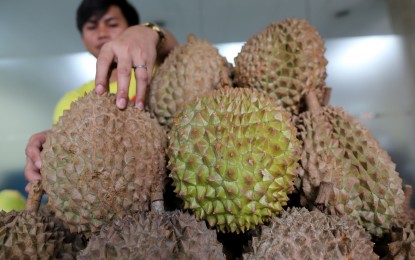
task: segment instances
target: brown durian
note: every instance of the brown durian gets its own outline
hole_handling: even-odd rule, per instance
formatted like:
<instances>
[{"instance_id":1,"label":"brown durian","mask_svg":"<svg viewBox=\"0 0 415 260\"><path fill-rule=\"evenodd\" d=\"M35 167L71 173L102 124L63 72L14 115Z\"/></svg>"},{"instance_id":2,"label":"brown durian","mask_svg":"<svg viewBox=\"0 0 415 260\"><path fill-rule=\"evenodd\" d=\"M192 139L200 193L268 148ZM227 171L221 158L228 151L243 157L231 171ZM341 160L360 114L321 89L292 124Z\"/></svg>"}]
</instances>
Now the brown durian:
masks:
<instances>
[{"instance_id":1,"label":"brown durian","mask_svg":"<svg viewBox=\"0 0 415 260\"><path fill-rule=\"evenodd\" d=\"M408 223L412 222L415 223L415 209L411 207L411 201L413 193L413 189L411 185L404 185L403 188L405 198L401 215L400 215L396 224L397 227L403 227Z\"/></svg>"},{"instance_id":2,"label":"brown durian","mask_svg":"<svg viewBox=\"0 0 415 260\"><path fill-rule=\"evenodd\" d=\"M35 181L31 183L26 209L22 211L12 211L8 212L0 211L0 259L75 259L76 250L73 248L72 243L76 237L68 232L60 221L52 216L45 216L39 213L38 211L42 194L42 189L39 181Z\"/></svg>"},{"instance_id":3,"label":"brown durian","mask_svg":"<svg viewBox=\"0 0 415 260\"><path fill-rule=\"evenodd\" d=\"M392 232L391 238L392 242L388 244L389 254L383 259L406 260L415 260L415 222L407 222L403 227L395 228Z\"/></svg>"},{"instance_id":4,"label":"brown durian","mask_svg":"<svg viewBox=\"0 0 415 260\"><path fill-rule=\"evenodd\" d=\"M324 56L325 50L324 43L317 30L304 19L290 18L279 22L270 24L262 30L248 39L235 59L235 84L240 87L246 87L255 88L265 92L279 104L292 113L297 114L304 110L305 106L304 97L310 90L314 90L322 103L325 87L326 69L327 61Z\"/></svg>"},{"instance_id":5,"label":"brown durian","mask_svg":"<svg viewBox=\"0 0 415 260\"><path fill-rule=\"evenodd\" d=\"M223 252L223 247L217 240L216 231L208 229L204 221L197 221L194 215L177 211L171 214L170 219L173 225L175 235L177 239L178 255L177 259L225 259L225 256Z\"/></svg>"},{"instance_id":6,"label":"brown durian","mask_svg":"<svg viewBox=\"0 0 415 260\"><path fill-rule=\"evenodd\" d=\"M176 211L172 212L163 212L159 213L153 212L143 212L131 215L115 221L110 225L103 226L99 234L92 236L86 249L80 252L78 259L82 260L91 259L201 259L225 259L222 249L222 245L216 240L216 232L207 228L205 223L196 221L195 217L187 213Z\"/></svg>"},{"instance_id":7,"label":"brown durian","mask_svg":"<svg viewBox=\"0 0 415 260\"><path fill-rule=\"evenodd\" d=\"M232 66L225 58L219 54L218 49L214 47L211 43L205 40L197 39L192 33L188 37L188 42L175 48L158 69L152 80L147 96L147 106L151 115L156 118L166 129L170 129L175 115L186 103L195 98L203 95L221 87L220 81L222 77L231 77Z\"/></svg>"},{"instance_id":8,"label":"brown durian","mask_svg":"<svg viewBox=\"0 0 415 260\"><path fill-rule=\"evenodd\" d=\"M364 126L342 109L331 106L320 107L314 94L310 94L307 99L311 110L300 114L297 126L299 130L299 137L303 142L303 150L300 163L301 167L299 176L296 182L296 187L301 193L303 206L317 207L328 214L349 215L357 219L360 224L373 235L380 236L391 228L400 215L404 199L404 194L402 188L402 181L395 169L395 165L386 151L382 149L378 142Z\"/></svg>"},{"instance_id":9,"label":"brown durian","mask_svg":"<svg viewBox=\"0 0 415 260\"><path fill-rule=\"evenodd\" d=\"M92 92L73 103L53 127L45 142L41 153L42 165L41 171L43 186L48 198L48 204L58 217L69 227L72 232L82 232L87 235L91 232L99 231L102 225L124 215L140 211L149 211L150 207L162 203L164 185L167 175L165 171L165 152L167 139L163 129L155 119L151 119L149 114L139 110L130 102L125 110L118 109L115 104L115 95L106 93L100 96Z\"/></svg>"},{"instance_id":10,"label":"brown durian","mask_svg":"<svg viewBox=\"0 0 415 260\"><path fill-rule=\"evenodd\" d=\"M373 244L370 240L370 236L353 220L346 216L341 217L339 216L327 215L319 211L309 211L304 208L290 208L286 211L283 211L280 217L274 216L268 225L262 225L259 237L254 236L252 243L252 251L243 255L245 259L296 259L300 260L305 259L378 259L378 257L373 251Z\"/></svg>"}]
</instances>

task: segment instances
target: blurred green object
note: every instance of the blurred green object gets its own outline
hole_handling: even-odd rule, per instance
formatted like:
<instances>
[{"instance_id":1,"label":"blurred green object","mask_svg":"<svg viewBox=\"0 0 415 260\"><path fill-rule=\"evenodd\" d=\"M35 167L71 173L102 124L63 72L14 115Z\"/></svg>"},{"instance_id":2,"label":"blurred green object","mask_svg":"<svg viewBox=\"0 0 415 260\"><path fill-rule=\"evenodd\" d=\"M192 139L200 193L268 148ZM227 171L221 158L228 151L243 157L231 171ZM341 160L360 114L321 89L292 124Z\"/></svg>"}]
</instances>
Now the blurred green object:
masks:
<instances>
[{"instance_id":1,"label":"blurred green object","mask_svg":"<svg viewBox=\"0 0 415 260\"><path fill-rule=\"evenodd\" d=\"M8 212L12 210L20 211L25 209L26 202L26 198L18 191L16 190L7 189L0 191L0 211L2 210Z\"/></svg>"}]
</instances>

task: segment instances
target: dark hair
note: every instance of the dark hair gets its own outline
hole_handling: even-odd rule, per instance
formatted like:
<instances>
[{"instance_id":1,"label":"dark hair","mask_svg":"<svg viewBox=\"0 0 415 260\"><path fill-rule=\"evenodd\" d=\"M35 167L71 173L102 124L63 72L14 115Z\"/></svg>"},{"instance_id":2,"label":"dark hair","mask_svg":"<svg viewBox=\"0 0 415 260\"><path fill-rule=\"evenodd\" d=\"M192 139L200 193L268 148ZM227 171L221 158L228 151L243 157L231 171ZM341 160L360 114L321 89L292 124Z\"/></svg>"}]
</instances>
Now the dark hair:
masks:
<instances>
[{"instance_id":1,"label":"dark hair","mask_svg":"<svg viewBox=\"0 0 415 260\"><path fill-rule=\"evenodd\" d=\"M119 7L129 26L139 24L140 20L139 15L137 11L130 3L125 0L83 0L79 7L78 7L76 16L77 28L82 35L82 27L91 17L95 16L99 19L107 12L110 6L114 5Z\"/></svg>"}]
</instances>

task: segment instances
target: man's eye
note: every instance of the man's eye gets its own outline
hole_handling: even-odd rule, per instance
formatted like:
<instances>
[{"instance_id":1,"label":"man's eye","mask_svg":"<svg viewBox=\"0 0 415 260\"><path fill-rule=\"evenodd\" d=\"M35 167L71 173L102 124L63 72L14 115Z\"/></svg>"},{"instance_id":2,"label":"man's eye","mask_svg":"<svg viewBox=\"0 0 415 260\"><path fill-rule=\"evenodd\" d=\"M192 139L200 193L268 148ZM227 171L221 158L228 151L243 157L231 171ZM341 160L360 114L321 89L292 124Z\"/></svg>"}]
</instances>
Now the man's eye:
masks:
<instances>
[{"instance_id":1,"label":"man's eye","mask_svg":"<svg viewBox=\"0 0 415 260\"><path fill-rule=\"evenodd\" d=\"M120 25L117 23L113 23L115 24L109 24L110 27L117 27Z\"/></svg>"},{"instance_id":2,"label":"man's eye","mask_svg":"<svg viewBox=\"0 0 415 260\"><path fill-rule=\"evenodd\" d=\"M96 29L96 26L94 25L88 25L90 26L86 26L84 27L88 30L92 30Z\"/></svg>"}]
</instances>

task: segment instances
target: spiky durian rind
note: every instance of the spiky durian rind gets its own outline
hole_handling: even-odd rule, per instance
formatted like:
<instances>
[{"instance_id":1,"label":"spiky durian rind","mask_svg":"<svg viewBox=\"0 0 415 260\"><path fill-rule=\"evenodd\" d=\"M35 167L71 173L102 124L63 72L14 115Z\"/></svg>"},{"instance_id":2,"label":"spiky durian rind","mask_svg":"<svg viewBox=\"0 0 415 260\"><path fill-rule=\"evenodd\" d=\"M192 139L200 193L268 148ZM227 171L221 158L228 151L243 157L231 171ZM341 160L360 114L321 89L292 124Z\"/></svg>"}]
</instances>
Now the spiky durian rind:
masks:
<instances>
[{"instance_id":1,"label":"spiky durian rind","mask_svg":"<svg viewBox=\"0 0 415 260\"><path fill-rule=\"evenodd\" d=\"M165 168L165 151L167 144L167 140L165 132L155 119L151 119L149 114L139 110L130 102L125 110L118 109L115 104L115 95L106 93L100 96L92 92L73 103L53 127L45 142L41 153L42 163L41 173L43 187L48 197L48 204L58 217L74 232L83 232L88 233L98 231L102 225L111 221L117 217L133 212L149 210L152 196L163 191L166 177Z\"/></svg>"},{"instance_id":2,"label":"spiky durian rind","mask_svg":"<svg viewBox=\"0 0 415 260\"><path fill-rule=\"evenodd\" d=\"M235 59L235 83L237 86L254 88L265 92L279 104L292 113L297 114L305 109L305 105L304 98L307 93L312 90L316 92L318 99L322 98L325 87L326 69L327 61L324 56L325 48L323 41L315 27L311 26L305 19L289 18L279 22L271 23L262 30L248 39Z\"/></svg>"},{"instance_id":3,"label":"spiky durian rind","mask_svg":"<svg viewBox=\"0 0 415 260\"><path fill-rule=\"evenodd\" d=\"M287 195L293 191L293 181L297 173L300 143L296 138L296 130L291 121L291 114L277 106L274 102L263 94L251 89L236 89L229 88L216 91L210 95L196 100L186 106L182 112L176 117L169 136L170 143L168 149L169 165L175 191L184 201L184 207L192 209L198 219L205 219L211 227L215 227L222 232L243 232L263 223L275 213L279 212L289 199Z\"/></svg>"},{"instance_id":4,"label":"spiky durian rind","mask_svg":"<svg viewBox=\"0 0 415 260\"><path fill-rule=\"evenodd\" d=\"M319 211L309 211L304 208L290 208L286 211L283 211L280 217L274 216L268 225L261 226L261 236L253 237L252 246L252 252L244 254L244 259L357 259L378 259L378 257L373 251L373 243L370 241L371 237L367 234L363 228L359 226L355 220L346 216L341 217L332 215L327 215Z\"/></svg>"}]
</instances>

